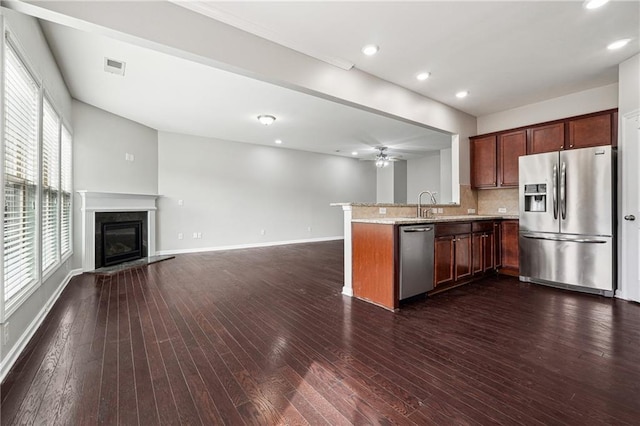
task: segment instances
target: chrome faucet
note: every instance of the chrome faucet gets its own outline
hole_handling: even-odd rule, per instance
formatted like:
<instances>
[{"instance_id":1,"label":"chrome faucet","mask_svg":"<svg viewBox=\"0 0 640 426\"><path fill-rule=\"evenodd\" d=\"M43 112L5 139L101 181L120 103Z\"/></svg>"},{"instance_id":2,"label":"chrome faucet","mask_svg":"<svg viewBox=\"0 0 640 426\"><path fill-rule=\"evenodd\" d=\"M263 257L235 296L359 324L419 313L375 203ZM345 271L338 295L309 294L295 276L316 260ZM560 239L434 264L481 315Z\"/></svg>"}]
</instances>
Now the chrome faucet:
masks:
<instances>
[{"instance_id":1,"label":"chrome faucet","mask_svg":"<svg viewBox=\"0 0 640 426\"><path fill-rule=\"evenodd\" d=\"M421 198L423 194L429 194L430 198L430 202L432 206L436 204L437 204L437 202L435 196L431 191L425 190L420 193L418 197L417 212L417 217L426 218L430 217L431 212L431 208L425 208L423 212Z\"/></svg>"}]
</instances>

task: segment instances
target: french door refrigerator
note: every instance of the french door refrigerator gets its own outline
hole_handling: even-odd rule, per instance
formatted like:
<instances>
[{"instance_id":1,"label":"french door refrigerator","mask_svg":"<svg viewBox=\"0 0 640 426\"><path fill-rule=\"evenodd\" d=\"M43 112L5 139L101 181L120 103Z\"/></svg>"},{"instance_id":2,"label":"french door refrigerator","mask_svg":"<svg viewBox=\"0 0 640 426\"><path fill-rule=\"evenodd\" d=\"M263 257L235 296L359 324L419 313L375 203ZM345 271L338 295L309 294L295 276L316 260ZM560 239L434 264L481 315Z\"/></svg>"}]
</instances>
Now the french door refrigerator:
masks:
<instances>
[{"instance_id":1,"label":"french door refrigerator","mask_svg":"<svg viewBox=\"0 0 640 426\"><path fill-rule=\"evenodd\" d=\"M612 296L615 284L615 153L610 146L603 146L523 156L519 158L520 280Z\"/></svg>"}]
</instances>

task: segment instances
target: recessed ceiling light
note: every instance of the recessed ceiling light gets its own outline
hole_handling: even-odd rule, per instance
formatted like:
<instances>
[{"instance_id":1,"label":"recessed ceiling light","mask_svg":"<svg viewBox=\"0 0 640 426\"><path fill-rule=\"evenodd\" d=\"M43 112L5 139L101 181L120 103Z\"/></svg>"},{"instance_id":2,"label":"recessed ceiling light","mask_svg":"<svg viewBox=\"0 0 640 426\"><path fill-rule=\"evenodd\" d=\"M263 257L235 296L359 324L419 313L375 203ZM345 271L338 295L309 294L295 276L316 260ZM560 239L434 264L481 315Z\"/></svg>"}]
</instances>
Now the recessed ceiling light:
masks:
<instances>
[{"instance_id":1,"label":"recessed ceiling light","mask_svg":"<svg viewBox=\"0 0 640 426\"><path fill-rule=\"evenodd\" d=\"M358 152L354 151L350 154L352 154L354 156L358 155Z\"/></svg>"},{"instance_id":2,"label":"recessed ceiling light","mask_svg":"<svg viewBox=\"0 0 640 426\"><path fill-rule=\"evenodd\" d=\"M275 142L277 144L282 144L282 140L280 139L276 139Z\"/></svg>"},{"instance_id":3,"label":"recessed ceiling light","mask_svg":"<svg viewBox=\"0 0 640 426\"><path fill-rule=\"evenodd\" d=\"M377 45L371 44L369 45L367 45L362 48L362 53L363 53L368 56L370 56L374 55L379 51L379 47Z\"/></svg>"},{"instance_id":4,"label":"recessed ceiling light","mask_svg":"<svg viewBox=\"0 0 640 426\"><path fill-rule=\"evenodd\" d=\"M595 9L600 7L609 2L609 0L586 0L584 3L584 7L588 9Z\"/></svg>"},{"instance_id":5,"label":"recessed ceiling light","mask_svg":"<svg viewBox=\"0 0 640 426\"><path fill-rule=\"evenodd\" d=\"M277 118L271 115L259 115L257 118L263 125L268 126L272 124L276 119Z\"/></svg>"},{"instance_id":6,"label":"recessed ceiling light","mask_svg":"<svg viewBox=\"0 0 640 426\"><path fill-rule=\"evenodd\" d=\"M419 81L423 81L429 78L430 77L430 73L428 72L422 72L418 74L417 73L416 77Z\"/></svg>"},{"instance_id":7,"label":"recessed ceiling light","mask_svg":"<svg viewBox=\"0 0 640 426\"><path fill-rule=\"evenodd\" d=\"M631 40L632 39L620 39L622 40L618 40L608 45L607 48L610 50L614 50L619 49L623 47L628 44Z\"/></svg>"},{"instance_id":8,"label":"recessed ceiling light","mask_svg":"<svg viewBox=\"0 0 640 426\"><path fill-rule=\"evenodd\" d=\"M467 91L461 91L457 93L456 92L456 97L459 98L465 98L470 93Z\"/></svg>"}]
</instances>

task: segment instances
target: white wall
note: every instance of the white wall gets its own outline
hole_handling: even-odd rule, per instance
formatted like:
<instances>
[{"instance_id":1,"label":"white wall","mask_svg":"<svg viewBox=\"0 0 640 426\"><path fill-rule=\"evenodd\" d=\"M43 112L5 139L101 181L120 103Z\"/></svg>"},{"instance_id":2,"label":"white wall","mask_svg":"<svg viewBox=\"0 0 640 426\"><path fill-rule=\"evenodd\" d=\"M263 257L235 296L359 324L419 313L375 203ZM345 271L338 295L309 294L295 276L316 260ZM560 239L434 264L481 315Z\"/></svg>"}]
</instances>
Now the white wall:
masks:
<instances>
[{"instance_id":1,"label":"white wall","mask_svg":"<svg viewBox=\"0 0 640 426\"><path fill-rule=\"evenodd\" d=\"M477 134L481 134L518 127L599 111L618 107L618 83L583 91L560 97L484 116L477 117Z\"/></svg>"},{"instance_id":2,"label":"white wall","mask_svg":"<svg viewBox=\"0 0 640 426\"><path fill-rule=\"evenodd\" d=\"M635 55L635 56L620 64L619 69L619 111L619 116L637 110L640 106L640 54Z\"/></svg>"},{"instance_id":3,"label":"white wall","mask_svg":"<svg viewBox=\"0 0 640 426\"><path fill-rule=\"evenodd\" d=\"M254 145L164 132L159 132L159 172L158 189L162 196L159 200L157 246L161 252L174 252L289 241L341 237L343 233L343 211L339 208L329 206L331 202L361 201L372 202L375 198L375 169L370 162L362 162L355 159L290 150L285 148ZM192 239L193 232L203 234L201 239ZM183 233L184 240L178 240L178 233Z\"/></svg>"},{"instance_id":4,"label":"white wall","mask_svg":"<svg viewBox=\"0 0 640 426\"><path fill-rule=\"evenodd\" d=\"M392 163L394 176L393 178L394 194L394 203L398 203L402 204L407 203L407 162L403 160L399 160Z\"/></svg>"},{"instance_id":5,"label":"white wall","mask_svg":"<svg viewBox=\"0 0 640 426\"><path fill-rule=\"evenodd\" d=\"M73 104L74 130L74 181L76 190L88 190L112 192L147 193L157 193L158 185L158 158L157 131L140 124L78 101L74 99ZM125 160L125 153L134 154L134 162Z\"/></svg>"},{"instance_id":6,"label":"white wall","mask_svg":"<svg viewBox=\"0 0 640 426\"><path fill-rule=\"evenodd\" d=\"M423 157L407 160L407 193L408 203L414 204L417 203L417 198L420 192L427 190L438 193L436 197L439 202L442 200L441 193L441 155L439 151ZM451 175L449 170L449 181ZM423 196L423 200L427 199Z\"/></svg>"},{"instance_id":7,"label":"white wall","mask_svg":"<svg viewBox=\"0 0 640 426\"><path fill-rule=\"evenodd\" d=\"M47 310L67 281L72 268L72 264L69 260L62 263L37 289L2 325L2 329L8 333L8 341L0 343L0 380L2 379L28 340L31 334L47 312ZM1 10L5 24L9 27L33 70L44 83L58 111L68 119L71 115L71 99L62 77L49 50L38 23L34 18L24 16L3 8Z\"/></svg>"},{"instance_id":8,"label":"white wall","mask_svg":"<svg viewBox=\"0 0 640 426\"><path fill-rule=\"evenodd\" d=\"M439 203L446 204L453 201L452 180L452 172L453 150L449 148L440 151L440 193L437 199Z\"/></svg>"},{"instance_id":9,"label":"white wall","mask_svg":"<svg viewBox=\"0 0 640 426\"><path fill-rule=\"evenodd\" d=\"M72 102L74 137L73 144L74 186L75 190L153 194L158 194L158 154L157 131L137 123L76 100ZM81 252L81 197L76 193L74 197L74 217L79 219L74 221L74 266L79 269L82 265ZM134 155L134 162L126 161L125 157L127 153Z\"/></svg>"}]
</instances>

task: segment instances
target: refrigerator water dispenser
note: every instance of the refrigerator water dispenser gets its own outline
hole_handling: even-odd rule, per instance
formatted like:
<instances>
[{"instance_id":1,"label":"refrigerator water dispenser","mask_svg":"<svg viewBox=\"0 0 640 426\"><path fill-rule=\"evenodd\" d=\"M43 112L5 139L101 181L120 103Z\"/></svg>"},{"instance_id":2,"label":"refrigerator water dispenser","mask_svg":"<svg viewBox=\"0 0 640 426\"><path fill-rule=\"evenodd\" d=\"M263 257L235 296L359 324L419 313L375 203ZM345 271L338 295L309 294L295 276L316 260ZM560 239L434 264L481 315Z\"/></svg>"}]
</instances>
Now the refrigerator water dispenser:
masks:
<instances>
[{"instance_id":1,"label":"refrigerator water dispenser","mask_svg":"<svg viewBox=\"0 0 640 426\"><path fill-rule=\"evenodd\" d=\"M524 210L528 212L546 212L547 184L525 184L524 198Z\"/></svg>"}]
</instances>

